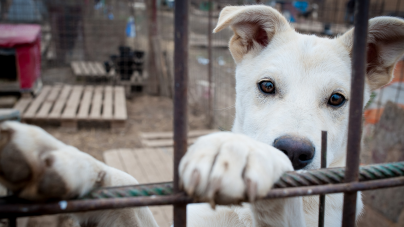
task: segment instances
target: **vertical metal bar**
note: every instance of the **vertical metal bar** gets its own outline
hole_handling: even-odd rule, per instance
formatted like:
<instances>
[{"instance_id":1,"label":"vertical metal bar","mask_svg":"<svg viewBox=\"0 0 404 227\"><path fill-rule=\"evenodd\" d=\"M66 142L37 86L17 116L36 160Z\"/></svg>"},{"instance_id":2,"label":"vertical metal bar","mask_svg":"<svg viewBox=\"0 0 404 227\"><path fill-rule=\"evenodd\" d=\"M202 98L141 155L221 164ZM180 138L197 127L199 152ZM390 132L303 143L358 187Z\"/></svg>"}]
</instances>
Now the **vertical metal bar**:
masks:
<instances>
[{"instance_id":1,"label":"vertical metal bar","mask_svg":"<svg viewBox=\"0 0 404 227\"><path fill-rule=\"evenodd\" d=\"M209 4L208 23L208 57L209 61L208 66L208 80L209 84L208 88L209 90L208 111L208 122L209 128L213 128L213 110L212 83L213 67L212 46L212 8L213 1L210 0L208 3Z\"/></svg>"},{"instance_id":2,"label":"vertical metal bar","mask_svg":"<svg viewBox=\"0 0 404 227\"><path fill-rule=\"evenodd\" d=\"M174 82L175 89L174 96L174 192L179 192L179 178L178 167L181 159L187 150L188 147L187 142L187 100L188 78L188 7L189 3L188 0L175 0L175 13L174 17L175 22L174 39L175 43L174 58L175 81ZM186 226L186 204L181 204L177 205L174 205L174 226L179 227Z\"/></svg>"},{"instance_id":3,"label":"vertical metal bar","mask_svg":"<svg viewBox=\"0 0 404 227\"><path fill-rule=\"evenodd\" d=\"M363 98L366 61L366 57L368 22L368 18L369 0L357 0L355 6L354 39L352 51L352 69L351 88L349 112L348 139L347 146L346 171L345 183L358 181L359 163L359 157L361 145L362 123ZM356 208L357 192L348 192L344 194L342 227L354 227L356 219Z\"/></svg>"},{"instance_id":4,"label":"vertical metal bar","mask_svg":"<svg viewBox=\"0 0 404 227\"><path fill-rule=\"evenodd\" d=\"M399 84L396 95L395 102L396 103L398 103L399 96L401 91L402 86L404 77L404 68L403 70L404 64L401 64L401 72L399 80Z\"/></svg>"},{"instance_id":5,"label":"vertical metal bar","mask_svg":"<svg viewBox=\"0 0 404 227\"><path fill-rule=\"evenodd\" d=\"M17 227L17 218L13 217L12 218L8 218L8 227Z\"/></svg>"},{"instance_id":6,"label":"vertical metal bar","mask_svg":"<svg viewBox=\"0 0 404 227\"><path fill-rule=\"evenodd\" d=\"M327 168L327 131L322 131L321 136L321 168ZM320 195L319 212L319 219L318 226L320 227L324 227L325 208L325 194L321 194L323 195Z\"/></svg>"}]
</instances>

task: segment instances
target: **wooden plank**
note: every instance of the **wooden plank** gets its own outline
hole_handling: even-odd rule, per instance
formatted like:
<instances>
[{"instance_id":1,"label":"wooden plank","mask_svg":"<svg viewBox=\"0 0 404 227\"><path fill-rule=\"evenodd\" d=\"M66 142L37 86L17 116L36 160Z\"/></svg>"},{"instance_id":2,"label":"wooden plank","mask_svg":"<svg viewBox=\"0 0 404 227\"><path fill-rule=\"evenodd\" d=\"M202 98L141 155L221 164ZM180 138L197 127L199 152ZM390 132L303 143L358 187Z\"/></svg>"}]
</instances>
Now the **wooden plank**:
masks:
<instances>
[{"instance_id":1,"label":"wooden plank","mask_svg":"<svg viewBox=\"0 0 404 227\"><path fill-rule=\"evenodd\" d=\"M70 97L68 99L64 110L61 116L61 119L67 119L72 120L76 119L77 110L78 108L81 97L83 90L83 86L81 86L75 85L77 86L73 86Z\"/></svg>"},{"instance_id":2,"label":"wooden plank","mask_svg":"<svg viewBox=\"0 0 404 227\"><path fill-rule=\"evenodd\" d=\"M143 139L172 139L173 137L173 132L151 132L149 133L140 133L140 137ZM219 132L216 130L195 130L188 132L188 137L198 137L212 133L217 132Z\"/></svg>"},{"instance_id":3,"label":"wooden plank","mask_svg":"<svg viewBox=\"0 0 404 227\"><path fill-rule=\"evenodd\" d=\"M102 119L109 120L113 118L113 112L112 114L113 108L112 98L113 92L113 87L111 86L106 86L105 89L104 94Z\"/></svg>"},{"instance_id":4,"label":"wooden plank","mask_svg":"<svg viewBox=\"0 0 404 227\"><path fill-rule=\"evenodd\" d=\"M22 117L24 119L32 119L36 114L43 101L44 101L50 91L51 87L49 86L44 86L42 90L38 96L32 101L30 106Z\"/></svg>"},{"instance_id":5,"label":"wooden plank","mask_svg":"<svg viewBox=\"0 0 404 227\"><path fill-rule=\"evenodd\" d=\"M125 169L124 165L121 159L119 154L119 150L110 150L104 152L103 155L104 160L107 165L120 170L126 172Z\"/></svg>"},{"instance_id":6,"label":"wooden plank","mask_svg":"<svg viewBox=\"0 0 404 227\"><path fill-rule=\"evenodd\" d=\"M168 221L165 216L164 211L161 207L149 207L149 208L153 215L158 225L158 226L163 227L168 227L170 226L168 222Z\"/></svg>"},{"instance_id":7,"label":"wooden plank","mask_svg":"<svg viewBox=\"0 0 404 227\"><path fill-rule=\"evenodd\" d=\"M168 147L173 146L174 143L172 139L166 139L162 140L142 140L143 145L147 147L153 148L158 147ZM189 145L193 144L196 140L198 138L189 138L188 141L188 145Z\"/></svg>"},{"instance_id":8,"label":"wooden plank","mask_svg":"<svg viewBox=\"0 0 404 227\"><path fill-rule=\"evenodd\" d=\"M153 182L158 182L169 181L170 178L164 168L162 168L162 164L158 156L156 149L138 149L133 151L136 156L137 154L137 159L141 161L138 163L140 163L149 180L148 183ZM168 215L165 210L161 207L155 207L151 210L159 226L169 226L169 219Z\"/></svg>"},{"instance_id":9,"label":"wooden plank","mask_svg":"<svg viewBox=\"0 0 404 227\"><path fill-rule=\"evenodd\" d=\"M19 99L17 103L14 105L13 109L19 110L20 112L21 117L27 109L29 105L32 101L33 99L30 97L26 98L23 98Z\"/></svg>"},{"instance_id":10,"label":"wooden plank","mask_svg":"<svg viewBox=\"0 0 404 227\"><path fill-rule=\"evenodd\" d=\"M69 96L72 89L72 86L68 85L64 85L66 86L63 86L62 90L51 111L48 116L48 119L59 119L61 116L63 108Z\"/></svg>"},{"instance_id":11,"label":"wooden plank","mask_svg":"<svg viewBox=\"0 0 404 227\"><path fill-rule=\"evenodd\" d=\"M87 75L86 76L90 75L90 70L89 70L86 62L79 62L79 65L81 69L83 75Z\"/></svg>"},{"instance_id":12,"label":"wooden plank","mask_svg":"<svg viewBox=\"0 0 404 227\"><path fill-rule=\"evenodd\" d=\"M167 175L167 181L172 181L173 179L173 148L171 147L169 148L159 148L155 149L156 157L157 155L156 160L158 160L161 164L162 171L164 171Z\"/></svg>"},{"instance_id":13,"label":"wooden plank","mask_svg":"<svg viewBox=\"0 0 404 227\"><path fill-rule=\"evenodd\" d=\"M60 85L56 85L52 87L48 95L45 99L40 109L34 118L39 119L47 119L48 116L51 110L51 109L60 93L60 92L62 88Z\"/></svg>"},{"instance_id":14,"label":"wooden plank","mask_svg":"<svg viewBox=\"0 0 404 227\"><path fill-rule=\"evenodd\" d=\"M135 158L141 160L141 166L145 173L147 173L148 183L155 182L159 182L159 173L154 164L151 158L150 149L137 149L133 151Z\"/></svg>"},{"instance_id":15,"label":"wooden plank","mask_svg":"<svg viewBox=\"0 0 404 227\"><path fill-rule=\"evenodd\" d=\"M165 206L159 206L159 207L163 212L166 218L166 222L159 226L164 227L169 227L173 225L173 206L171 205L167 205Z\"/></svg>"},{"instance_id":16,"label":"wooden plank","mask_svg":"<svg viewBox=\"0 0 404 227\"><path fill-rule=\"evenodd\" d=\"M102 99L103 87L101 86L96 86L95 88L91 106L91 111L88 119L97 120L101 119L101 115Z\"/></svg>"},{"instance_id":17,"label":"wooden plank","mask_svg":"<svg viewBox=\"0 0 404 227\"><path fill-rule=\"evenodd\" d=\"M103 65L101 64L103 63L98 62L94 62L94 65L97 71L98 75L110 76L108 75L110 74L107 74Z\"/></svg>"},{"instance_id":18,"label":"wooden plank","mask_svg":"<svg viewBox=\"0 0 404 227\"><path fill-rule=\"evenodd\" d=\"M91 77L92 76L100 76L100 74L98 74L98 72L95 66L94 62L87 62L88 69L89 69Z\"/></svg>"},{"instance_id":19,"label":"wooden plank","mask_svg":"<svg viewBox=\"0 0 404 227\"><path fill-rule=\"evenodd\" d=\"M80 66L79 66L78 62L72 62L71 65L73 72L76 76L78 76L82 75L82 71Z\"/></svg>"},{"instance_id":20,"label":"wooden plank","mask_svg":"<svg viewBox=\"0 0 404 227\"><path fill-rule=\"evenodd\" d=\"M166 154L164 152L162 149L156 148L158 149L148 149L148 156L153 164L154 167L158 173L158 181L163 182L168 181L172 181L173 177L172 170L170 171L167 164L167 166L166 167L166 162L173 163L173 157Z\"/></svg>"},{"instance_id":21,"label":"wooden plank","mask_svg":"<svg viewBox=\"0 0 404 227\"><path fill-rule=\"evenodd\" d=\"M117 120L126 120L127 118L126 102L125 95L124 87L118 86L116 86L114 90L114 119Z\"/></svg>"},{"instance_id":22,"label":"wooden plank","mask_svg":"<svg viewBox=\"0 0 404 227\"><path fill-rule=\"evenodd\" d=\"M93 93L94 86L85 86L83 97L80 103L79 111L77 115L77 119L82 120L88 119L89 115L91 100Z\"/></svg>"},{"instance_id":23,"label":"wooden plank","mask_svg":"<svg viewBox=\"0 0 404 227\"><path fill-rule=\"evenodd\" d=\"M142 164L142 157L139 157L135 156L134 151L130 149L120 149L119 151L121 159L125 168L127 173L133 176L140 184L144 184L150 182L148 178L147 177L147 172L144 171Z\"/></svg>"}]
</instances>

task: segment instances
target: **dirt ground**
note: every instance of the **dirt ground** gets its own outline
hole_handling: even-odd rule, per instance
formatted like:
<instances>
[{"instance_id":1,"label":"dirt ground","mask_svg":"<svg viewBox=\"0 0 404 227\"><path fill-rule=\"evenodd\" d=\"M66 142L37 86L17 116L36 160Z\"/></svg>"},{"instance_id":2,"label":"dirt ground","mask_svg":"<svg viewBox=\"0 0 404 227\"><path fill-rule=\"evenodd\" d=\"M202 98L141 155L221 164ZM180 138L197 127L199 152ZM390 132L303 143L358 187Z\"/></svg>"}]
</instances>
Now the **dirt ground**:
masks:
<instances>
[{"instance_id":1,"label":"dirt ground","mask_svg":"<svg viewBox=\"0 0 404 227\"><path fill-rule=\"evenodd\" d=\"M143 95L127 101L128 120L124 131L117 133L112 133L109 128L102 125L79 126L79 130L75 132L65 132L57 127L45 126L43 128L55 137L65 143L76 147L82 151L86 152L99 160L103 161L102 154L105 150L121 148L130 148L141 147L141 142L138 136L140 132L152 132L173 131L173 105L172 100L168 98ZM189 129L206 129L206 124L204 115L195 115L195 111L190 111L189 118Z\"/></svg>"}]
</instances>

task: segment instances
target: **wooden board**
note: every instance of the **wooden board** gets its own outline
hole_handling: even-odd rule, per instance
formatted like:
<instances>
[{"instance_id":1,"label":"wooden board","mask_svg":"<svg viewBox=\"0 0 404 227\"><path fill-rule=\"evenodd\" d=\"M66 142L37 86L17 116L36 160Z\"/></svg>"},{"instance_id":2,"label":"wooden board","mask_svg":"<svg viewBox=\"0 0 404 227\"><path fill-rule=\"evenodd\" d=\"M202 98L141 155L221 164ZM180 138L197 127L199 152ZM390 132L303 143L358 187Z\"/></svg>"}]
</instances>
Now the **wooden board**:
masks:
<instances>
[{"instance_id":1,"label":"wooden board","mask_svg":"<svg viewBox=\"0 0 404 227\"><path fill-rule=\"evenodd\" d=\"M77 119L87 119L89 115L90 108L92 95L93 93L93 86L86 86L86 87L84 90L83 97L81 101L79 111L77 115Z\"/></svg>"},{"instance_id":2,"label":"wooden board","mask_svg":"<svg viewBox=\"0 0 404 227\"><path fill-rule=\"evenodd\" d=\"M51 87L49 86L44 86L42 90L38 96L32 101L29 107L26 112L21 116L26 119L31 119L35 116L43 101L47 96L51 89Z\"/></svg>"},{"instance_id":3,"label":"wooden board","mask_svg":"<svg viewBox=\"0 0 404 227\"><path fill-rule=\"evenodd\" d=\"M103 153L103 157L104 159L106 164L114 168L118 169L122 171L126 171L126 169L125 169L122 161L119 154L119 150L110 150L112 151L107 151Z\"/></svg>"},{"instance_id":4,"label":"wooden board","mask_svg":"<svg viewBox=\"0 0 404 227\"><path fill-rule=\"evenodd\" d=\"M117 85L114 90L114 119L122 121L127 119L127 114L126 105L125 92L123 87L118 87Z\"/></svg>"},{"instance_id":5,"label":"wooden board","mask_svg":"<svg viewBox=\"0 0 404 227\"><path fill-rule=\"evenodd\" d=\"M148 183L162 181L172 181L173 161L172 152L168 152L164 149L117 149L104 152L104 159L106 164L113 167L128 173L138 180L138 182L143 184ZM149 207L157 223L161 227L168 227L172 225L173 211L172 206L152 206L154 207Z\"/></svg>"},{"instance_id":6,"label":"wooden board","mask_svg":"<svg viewBox=\"0 0 404 227\"><path fill-rule=\"evenodd\" d=\"M170 147L174 145L174 141L171 139L165 139L163 140L143 140L142 143L145 147L149 147L153 148L156 147ZM188 141L188 145L189 145L193 144L196 140L196 138L189 138Z\"/></svg>"},{"instance_id":7,"label":"wooden board","mask_svg":"<svg viewBox=\"0 0 404 227\"><path fill-rule=\"evenodd\" d=\"M52 87L48 95L45 99L40 109L36 115L35 114L35 118L40 119L46 119L48 116L52 107L54 104L56 100L59 95L61 88L61 86L57 85Z\"/></svg>"},{"instance_id":8,"label":"wooden board","mask_svg":"<svg viewBox=\"0 0 404 227\"><path fill-rule=\"evenodd\" d=\"M113 131L118 131L124 128L127 119L126 104L123 87L103 86L85 86L56 85L54 86L45 86L38 96L34 99L30 98L22 98L15 104L14 108L20 111L23 120L29 120L32 124L36 120L43 120L59 121L63 127L70 128L77 128L78 121L100 121L109 122L110 126Z\"/></svg>"},{"instance_id":9,"label":"wooden board","mask_svg":"<svg viewBox=\"0 0 404 227\"><path fill-rule=\"evenodd\" d=\"M173 138L173 132L149 132L147 133L141 133L140 136L143 139L169 139ZM188 138L194 137L198 137L212 133L217 132L219 132L216 130L195 130L188 132Z\"/></svg>"},{"instance_id":10,"label":"wooden board","mask_svg":"<svg viewBox=\"0 0 404 227\"><path fill-rule=\"evenodd\" d=\"M29 105L32 101L32 98L30 97L26 97L28 98L21 98L16 104L13 108L19 110L21 115L23 113L24 113L26 109L27 109Z\"/></svg>"},{"instance_id":11,"label":"wooden board","mask_svg":"<svg viewBox=\"0 0 404 227\"><path fill-rule=\"evenodd\" d=\"M101 86L96 86L94 92L94 94L92 102L91 113L90 111L89 119L97 120L101 119L101 115L102 99L103 87Z\"/></svg>"},{"instance_id":12,"label":"wooden board","mask_svg":"<svg viewBox=\"0 0 404 227\"><path fill-rule=\"evenodd\" d=\"M63 86L62 90L59 96L57 101L54 105L53 108L48 116L49 119L60 119L62 112L63 109L71 91L72 87L68 85L64 85L66 86Z\"/></svg>"},{"instance_id":13,"label":"wooden board","mask_svg":"<svg viewBox=\"0 0 404 227\"><path fill-rule=\"evenodd\" d=\"M75 85L77 86L74 86L71 92L71 94L68 100L67 101L64 111L62 114L61 119L72 120L76 119L76 116L79 104L83 90L83 86Z\"/></svg>"},{"instance_id":14,"label":"wooden board","mask_svg":"<svg viewBox=\"0 0 404 227\"><path fill-rule=\"evenodd\" d=\"M105 119L112 119L113 117L113 108L112 103L113 103L112 99L113 93L113 87L111 86L107 86L105 87L103 105L102 118Z\"/></svg>"},{"instance_id":15,"label":"wooden board","mask_svg":"<svg viewBox=\"0 0 404 227\"><path fill-rule=\"evenodd\" d=\"M73 61L75 62L71 62L71 67L73 72L75 76L90 77L107 77L113 78L115 74L114 70L109 71L111 72L106 72L106 71L102 62L98 62L78 61Z\"/></svg>"},{"instance_id":16,"label":"wooden board","mask_svg":"<svg viewBox=\"0 0 404 227\"><path fill-rule=\"evenodd\" d=\"M173 146L173 132L152 132L150 133L141 133L140 136L142 138L142 142L143 146L152 148L161 147L169 147ZM198 138L201 136L216 132L218 131L216 130L194 130L196 131L192 131L188 132L188 143L189 145L193 144L196 140Z\"/></svg>"}]
</instances>

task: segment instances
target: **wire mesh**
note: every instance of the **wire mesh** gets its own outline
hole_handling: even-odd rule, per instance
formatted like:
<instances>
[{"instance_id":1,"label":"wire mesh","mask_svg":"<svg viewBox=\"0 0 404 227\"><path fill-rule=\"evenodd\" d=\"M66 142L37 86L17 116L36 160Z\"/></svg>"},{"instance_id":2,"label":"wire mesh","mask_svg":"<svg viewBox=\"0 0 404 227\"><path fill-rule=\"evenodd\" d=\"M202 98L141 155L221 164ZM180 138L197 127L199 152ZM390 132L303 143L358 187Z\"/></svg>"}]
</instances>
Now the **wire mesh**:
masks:
<instances>
[{"instance_id":1,"label":"wire mesh","mask_svg":"<svg viewBox=\"0 0 404 227\"><path fill-rule=\"evenodd\" d=\"M90 0L82 1L76 0L58 1L42 0L0 0L0 23L19 24L33 23L41 26L41 67L42 79L46 84L63 83L107 83L123 84L131 91L145 91L157 94L161 94L162 90L159 86L163 81L170 84L167 96L173 96L174 59L174 1L166 0L155 1L156 7L156 32L151 31L150 1L134 0ZM209 120L208 105L212 101L214 127L221 130L231 130L235 114L235 64L228 49L227 44L233 32L229 29L224 30L212 36L212 59L208 54L208 26L208 9L212 8L211 22L214 28L221 9L228 5L242 5L255 4L254 0L214 0L210 1L194 0L190 2L189 21L189 87L188 91L190 111ZM277 0L262 0L261 4L269 5L279 10L299 32L309 34L331 37L339 35L350 29L353 23L353 0L317 0L299 1ZM386 157L372 150L372 140L385 137L379 134L385 131L387 123L382 121L382 115L390 116L386 105L391 102L400 108L404 108L404 63L400 59L394 71L394 79L387 85L373 92L370 100L366 105L364 117L365 152L361 153L361 162L367 164L380 162L404 160L403 156ZM388 16L404 17L404 3L400 0L371 0L370 4L369 17ZM113 74L113 78L105 76L78 76L71 69L75 62L79 62L83 74L91 74L93 68L83 63L98 63L102 66L104 75ZM160 47L156 49L159 55L153 56L154 46L150 44L150 33L157 38ZM9 59L5 53L10 50L0 48L0 61L7 67ZM213 76L213 83L209 85L208 71L209 61L211 61ZM17 78L3 78L3 73L0 77L1 81L12 81ZM392 144L404 143L399 135ZM163 69L154 71L158 62ZM2 67L15 73L15 68ZM156 62L150 61L160 56L160 60ZM404 203L401 199L396 199L397 204ZM397 220L397 215L388 216L392 219ZM393 149L401 151L402 147Z\"/></svg>"}]
</instances>

